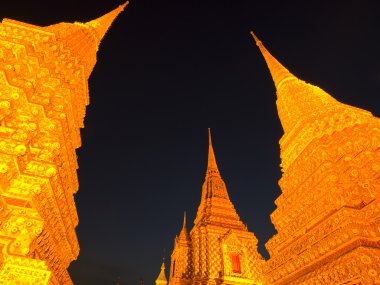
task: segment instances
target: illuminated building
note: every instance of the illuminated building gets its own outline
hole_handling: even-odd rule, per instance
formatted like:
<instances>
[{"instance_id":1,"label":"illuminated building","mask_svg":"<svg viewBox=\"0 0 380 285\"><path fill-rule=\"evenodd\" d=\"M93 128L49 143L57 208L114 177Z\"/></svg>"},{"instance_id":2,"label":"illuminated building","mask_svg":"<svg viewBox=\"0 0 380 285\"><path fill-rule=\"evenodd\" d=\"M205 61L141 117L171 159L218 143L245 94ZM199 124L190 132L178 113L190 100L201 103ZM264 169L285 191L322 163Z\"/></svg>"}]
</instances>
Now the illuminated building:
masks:
<instances>
[{"instance_id":1,"label":"illuminated building","mask_svg":"<svg viewBox=\"0 0 380 285\"><path fill-rule=\"evenodd\" d=\"M267 284L380 284L380 124L380 120L367 111L340 103L324 91L295 77L271 55L256 36L252 34L270 70L277 92L277 110L285 133L280 141L282 176L279 182L282 192L276 201L277 208L271 215L271 219L278 233L267 242L266 246L270 254L270 258L263 267Z\"/></svg>"},{"instance_id":2,"label":"illuminated building","mask_svg":"<svg viewBox=\"0 0 380 285\"><path fill-rule=\"evenodd\" d=\"M161 266L161 270L160 273L155 282L156 284L157 285L167 285L167 279L165 273L165 264L164 259Z\"/></svg>"},{"instance_id":3,"label":"illuminated building","mask_svg":"<svg viewBox=\"0 0 380 285\"><path fill-rule=\"evenodd\" d=\"M89 100L88 79L96 62L96 55L100 42L113 21L124 8L127 3L101 17L86 23L61 23L45 27L36 26L5 18L0 25L0 187L0 243L1 253L0 284L73 284L66 268L78 257L79 249L75 229L78 223L76 208L73 196L78 190L76 149L81 145L80 132Z\"/></svg>"},{"instance_id":4,"label":"illuminated building","mask_svg":"<svg viewBox=\"0 0 380 285\"><path fill-rule=\"evenodd\" d=\"M180 235L175 238L175 243L171 258L169 285L190 284L262 284L262 268L264 261L257 251L257 239L253 233L248 231L247 227L242 222L229 198L226 186L219 172L216 161L209 132L209 143L208 162L205 181L202 188L201 201L193 227L189 235L186 225L186 215Z\"/></svg>"}]
</instances>

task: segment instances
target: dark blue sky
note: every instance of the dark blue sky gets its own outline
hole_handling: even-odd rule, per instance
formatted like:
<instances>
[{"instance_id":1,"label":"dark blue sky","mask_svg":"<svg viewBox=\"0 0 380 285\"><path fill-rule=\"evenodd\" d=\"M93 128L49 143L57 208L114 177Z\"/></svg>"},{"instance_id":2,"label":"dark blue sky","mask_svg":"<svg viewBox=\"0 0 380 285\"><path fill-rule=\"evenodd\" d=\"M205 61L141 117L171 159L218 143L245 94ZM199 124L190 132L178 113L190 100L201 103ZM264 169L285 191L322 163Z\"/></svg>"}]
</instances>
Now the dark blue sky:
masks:
<instances>
[{"instance_id":1,"label":"dark blue sky","mask_svg":"<svg viewBox=\"0 0 380 285\"><path fill-rule=\"evenodd\" d=\"M372 111L376 116L380 116L380 16L380 5L378 1L266 1L230 0L188 1L170 0L164 1L134 0L115 22L100 46L99 59L89 82L91 103L87 110L82 148L78 149L80 189L75 198L80 221L77 231L81 249L79 259L71 265L70 270L74 283L81 285L113 284L119 275L122 284L137 284L140 277L144 278L146 284L152 284L159 273L163 248L170 257L174 237L181 229L183 210L188 212L188 225L192 226L199 203L207 159L207 128L212 127L214 148L220 171L226 183L231 199L241 218L258 237L260 251L266 256L264 244L275 232L268 215L275 209L274 200L281 193L276 181L280 178L278 141L282 132L275 105L275 89L264 61L249 34L252 28L273 55L298 77L319 86L342 102ZM20 0L1 3L0 18L5 17L43 26L63 21L87 21L102 15L123 2L118 0L88 1L34 1Z\"/></svg>"}]
</instances>

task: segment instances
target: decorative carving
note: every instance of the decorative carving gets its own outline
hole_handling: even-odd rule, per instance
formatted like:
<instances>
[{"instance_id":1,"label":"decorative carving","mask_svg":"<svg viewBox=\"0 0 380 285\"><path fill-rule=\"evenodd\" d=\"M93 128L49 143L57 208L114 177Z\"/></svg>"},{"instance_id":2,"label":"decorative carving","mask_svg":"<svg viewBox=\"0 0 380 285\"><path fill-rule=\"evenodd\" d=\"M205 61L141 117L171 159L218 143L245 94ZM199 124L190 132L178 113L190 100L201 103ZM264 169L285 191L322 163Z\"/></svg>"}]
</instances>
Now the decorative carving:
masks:
<instances>
[{"instance_id":1,"label":"decorative carving","mask_svg":"<svg viewBox=\"0 0 380 285\"><path fill-rule=\"evenodd\" d=\"M80 132L89 98L87 81L96 62L96 54L99 42L115 18L123 9L125 5L89 23L62 23L46 27L39 27L5 18L0 25L0 244L3 249L2 258L4 262L0 271L0 284L73 284L66 269L72 261L78 257L79 247L75 231L78 221L73 195L78 190L76 149L81 145Z\"/></svg>"},{"instance_id":2,"label":"decorative carving","mask_svg":"<svg viewBox=\"0 0 380 285\"><path fill-rule=\"evenodd\" d=\"M21 257L6 256L0 270L0 284L8 285L9 284L21 284L25 285L46 284L48 283L51 273L48 269L44 262L32 259Z\"/></svg>"},{"instance_id":3,"label":"decorative carving","mask_svg":"<svg viewBox=\"0 0 380 285\"><path fill-rule=\"evenodd\" d=\"M295 77L270 54L258 39L254 37L268 65L277 89L277 106L280 119L284 129L284 135L280 142L283 175L279 182L282 192L276 201L277 209L271 214L271 218L278 232L266 245L271 257L264 267L264 273L268 284L373 284L378 281L380 250L380 182L380 119L373 116L370 112L340 103L324 91Z\"/></svg>"},{"instance_id":4,"label":"decorative carving","mask_svg":"<svg viewBox=\"0 0 380 285\"><path fill-rule=\"evenodd\" d=\"M175 246L172 254L171 275L169 285L180 284L220 284L224 283L229 284L241 283L250 284L262 284L263 280L263 274L262 270L264 261L257 251L257 240L253 233L248 232L247 228L241 221L232 203L229 198L226 186L220 175L217 165L211 141L211 135L209 135L209 148L208 165L206 173L206 178L202 188L202 192L201 201L195 221L195 224L188 237L186 226L184 226L179 236L175 240ZM241 268L240 273L233 271L231 260L231 253L238 254Z\"/></svg>"}]
</instances>

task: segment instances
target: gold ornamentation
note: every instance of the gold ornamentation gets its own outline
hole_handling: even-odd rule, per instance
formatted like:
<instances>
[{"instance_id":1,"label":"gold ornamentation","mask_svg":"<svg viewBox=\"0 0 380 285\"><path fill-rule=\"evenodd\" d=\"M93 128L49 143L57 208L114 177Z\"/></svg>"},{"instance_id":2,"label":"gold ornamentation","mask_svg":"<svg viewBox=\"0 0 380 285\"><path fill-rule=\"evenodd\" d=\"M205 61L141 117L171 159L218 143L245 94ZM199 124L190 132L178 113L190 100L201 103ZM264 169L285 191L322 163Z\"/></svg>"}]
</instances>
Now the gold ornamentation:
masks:
<instances>
[{"instance_id":1,"label":"gold ornamentation","mask_svg":"<svg viewBox=\"0 0 380 285\"><path fill-rule=\"evenodd\" d=\"M257 37L253 36L267 63L277 90L277 108L284 131L284 135L280 141L283 174L279 182L282 192L276 201L277 208L270 216L278 233L268 241L266 245L271 257L265 264L264 271L266 282L271 284L373 284L378 279L380 252L380 201L379 165L380 161L380 120L367 111L340 103L320 88L304 82L293 75L272 56Z\"/></svg>"},{"instance_id":2,"label":"gold ornamentation","mask_svg":"<svg viewBox=\"0 0 380 285\"><path fill-rule=\"evenodd\" d=\"M179 236L175 240L174 249L171 258L170 280L168 285L191 284L212 284L216 283L235 284L263 284L263 274L262 269L264 261L257 251L257 240L253 233L249 232L240 219L228 195L227 189L218 169L211 141L211 136L209 132L209 147L208 164L206 172L206 178L202 188L201 202L199 206L195 224L189 235L186 228L186 220ZM241 268L240 273L232 271L231 254L238 254Z\"/></svg>"},{"instance_id":3,"label":"gold ornamentation","mask_svg":"<svg viewBox=\"0 0 380 285\"><path fill-rule=\"evenodd\" d=\"M88 85L87 81L96 62L96 52L100 41L116 16L124 9L124 5L89 23L61 23L45 27L39 27L5 18L0 25L0 241L3 261L0 272L0 284L68 284L72 284L67 268L72 260L77 258L79 250L75 227L79 224L73 195L78 190L76 149L81 145L80 130L83 126L86 106L89 102Z\"/></svg>"},{"instance_id":4,"label":"gold ornamentation","mask_svg":"<svg viewBox=\"0 0 380 285\"><path fill-rule=\"evenodd\" d=\"M51 273L45 264L45 262L27 258L19 257L7 256L4 261L1 267L0 276L0 285L12 285L21 284L25 285L46 284L48 283Z\"/></svg>"}]
</instances>

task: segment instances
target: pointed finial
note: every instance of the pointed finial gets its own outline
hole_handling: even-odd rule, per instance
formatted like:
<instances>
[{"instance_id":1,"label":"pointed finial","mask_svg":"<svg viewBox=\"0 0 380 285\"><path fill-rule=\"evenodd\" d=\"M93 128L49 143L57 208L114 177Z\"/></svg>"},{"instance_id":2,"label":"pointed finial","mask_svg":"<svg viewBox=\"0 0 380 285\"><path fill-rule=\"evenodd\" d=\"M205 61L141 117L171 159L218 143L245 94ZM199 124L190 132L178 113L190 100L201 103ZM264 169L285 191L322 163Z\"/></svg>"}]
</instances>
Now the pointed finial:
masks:
<instances>
[{"instance_id":1,"label":"pointed finial","mask_svg":"<svg viewBox=\"0 0 380 285\"><path fill-rule=\"evenodd\" d=\"M184 212L184 214L183 225L180 233L178 237L179 240L189 240L190 238L186 225L186 212Z\"/></svg>"},{"instance_id":2,"label":"pointed finial","mask_svg":"<svg viewBox=\"0 0 380 285\"><path fill-rule=\"evenodd\" d=\"M217 166L214 152L212 144L211 132L210 128L208 128L209 144L208 162L206 174L209 175L216 175L220 176L219 171Z\"/></svg>"},{"instance_id":3,"label":"pointed finial","mask_svg":"<svg viewBox=\"0 0 380 285\"><path fill-rule=\"evenodd\" d=\"M119 5L119 6L122 10L122 12L129 3L129 1L127 1L123 4Z\"/></svg>"},{"instance_id":4,"label":"pointed finial","mask_svg":"<svg viewBox=\"0 0 380 285\"><path fill-rule=\"evenodd\" d=\"M128 1L126 2L115 9L104 15L98 18L93 20L86 23L84 24L87 26L93 31L94 31L98 42L98 45L110 27L113 22L117 17L125 8L129 3Z\"/></svg>"},{"instance_id":5,"label":"pointed finial","mask_svg":"<svg viewBox=\"0 0 380 285\"><path fill-rule=\"evenodd\" d=\"M272 56L259 39L254 33L252 30L251 32L250 32L252 36L260 50L266 62L271 74L277 90L281 88L282 83L288 80L293 79L297 79L293 74L288 71L285 67Z\"/></svg>"},{"instance_id":6,"label":"pointed finial","mask_svg":"<svg viewBox=\"0 0 380 285\"><path fill-rule=\"evenodd\" d=\"M317 122L321 118L327 119L326 116L332 112L333 108L336 104L340 103L327 93L321 89L306 82L298 78L288 71L277 59L272 56L253 32L251 34L259 48L266 62L271 74L276 87L277 99L276 103L278 112L285 134L289 134L298 125L297 134L301 136L299 133L302 128L309 128L307 124ZM281 154L283 171L292 163L297 156L295 148L291 143L286 144L292 149L285 152L285 146L281 144ZM310 142L305 136L305 140L298 141L297 146L297 150L302 151L301 145L305 142L305 146ZM314 128L310 126L310 130ZM313 137L309 136L310 140Z\"/></svg>"},{"instance_id":7,"label":"pointed finial","mask_svg":"<svg viewBox=\"0 0 380 285\"><path fill-rule=\"evenodd\" d=\"M183 228L186 228L186 211L184 211L184 215L183 224Z\"/></svg>"},{"instance_id":8,"label":"pointed finial","mask_svg":"<svg viewBox=\"0 0 380 285\"><path fill-rule=\"evenodd\" d=\"M156 285L166 285L167 283L167 279L165 273L165 262L164 259L161 266L161 270L158 277L157 276L156 282L155 280Z\"/></svg>"},{"instance_id":9,"label":"pointed finial","mask_svg":"<svg viewBox=\"0 0 380 285\"><path fill-rule=\"evenodd\" d=\"M257 45L261 45L262 43L259 39L254 33L252 30L250 33L254 39Z\"/></svg>"}]
</instances>

